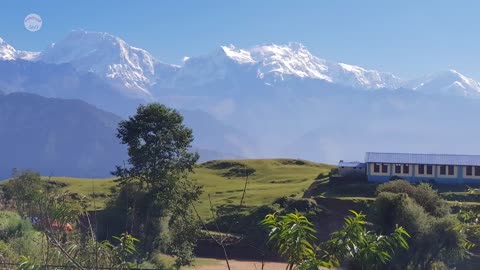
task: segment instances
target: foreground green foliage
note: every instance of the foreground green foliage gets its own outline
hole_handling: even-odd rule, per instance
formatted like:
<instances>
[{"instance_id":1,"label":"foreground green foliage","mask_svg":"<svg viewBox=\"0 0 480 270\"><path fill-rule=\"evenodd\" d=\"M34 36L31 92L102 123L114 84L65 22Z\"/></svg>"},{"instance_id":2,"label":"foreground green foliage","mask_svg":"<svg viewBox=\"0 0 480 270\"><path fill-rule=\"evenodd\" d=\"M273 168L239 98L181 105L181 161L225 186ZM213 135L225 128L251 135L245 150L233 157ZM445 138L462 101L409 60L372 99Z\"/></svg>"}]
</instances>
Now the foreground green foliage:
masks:
<instances>
[{"instance_id":1,"label":"foreground green foliage","mask_svg":"<svg viewBox=\"0 0 480 270\"><path fill-rule=\"evenodd\" d=\"M315 252L313 242L316 238L312 223L304 216L300 215L297 213L292 213L281 216L278 216L274 214L267 215L261 224L267 227L270 231L269 236L269 240L273 245L274 248L281 256L286 258L288 262L288 269L293 269L294 266L299 265L306 261L308 261L315 257Z\"/></svg>"},{"instance_id":2,"label":"foreground green foliage","mask_svg":"<svg viewBox=\"0 0 480 270\"><path fill-rule=\"evenodd\" d=\"M130 235L124 234L119 237L120 243L111 244L108 240L101 243L97 240L89 221L83 202L72 198L70 194L51 189L42 182L39 175L28 171L23 172L17 171L13 179L4 187L3 205L11 205L14 211L0 211L0 258L3 263L18 263L20 269L42 269L47 265L61 265L77 269L95 268L104 267L124 269L140 258L135 255L136 249L134 244L137 240ZM24 194L31 194L30 198L23 197ZM85 231L80 230L81 226L86 226ZM81 222L82 217L87 223ZM12 187L17 187L13 191Z\"/></svg>"},{"instance_id":3,"label":"foreground green foliage","mask_svg":"<svg viewBox=\"0 0 480 270\"><path fill-rule=\"evenodd\" d=\"M408 251L409 247L406 239L411 237L404 228L397 226L393 232L389 236L379 235L373 231L368 231L366 227L366 215L351 210L352 216L345 218L345 226L340 230L332 233L332 239L326 243L327 254L337 265L342 261L348 261L351 267L362 269L378 269L387 264L392 258L397 251L403 249Z\"/></svg>"},{"instance_id":4,"label":"foreground green foliage","mask_svg":"<svg viewBox=\"0 0 480 270\"><path fill-rule=\"evenodd\" d=\"M355 216L345 218L345 226L340 230L332 233L331 238L327 243L316 243L316 232L313 228L314 225L304 216L298 213L291 213L280 216L273 214L268 214L260 224L267 227L269 231L269 241L272 245L275 251L287 259L288 263L287 269L307 269L312 270L321 267L330 267L339 266L343 263L347 263L350 268L359 269L377 269L388 263L398 249L409 249L406 239L411 236L401 227L397 227L393 233L387 236L379 235L372 231L367 231L365 219L365 215L352 210L351 213Z\"/></svg>"}]
</instances>

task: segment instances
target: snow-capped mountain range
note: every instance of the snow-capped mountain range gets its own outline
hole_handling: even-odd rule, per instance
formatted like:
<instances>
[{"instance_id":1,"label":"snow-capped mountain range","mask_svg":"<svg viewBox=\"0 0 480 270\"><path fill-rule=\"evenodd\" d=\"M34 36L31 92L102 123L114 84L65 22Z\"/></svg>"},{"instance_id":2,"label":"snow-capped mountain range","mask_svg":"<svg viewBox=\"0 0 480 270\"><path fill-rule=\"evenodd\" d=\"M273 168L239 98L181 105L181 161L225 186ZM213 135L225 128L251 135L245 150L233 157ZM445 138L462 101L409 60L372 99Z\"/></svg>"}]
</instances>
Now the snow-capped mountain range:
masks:
<instances>
[{"instance_id":1,"label":"snow-capped mountain range","mask_svg":"<svg viewBox=\"0 0 480 270\"><path fill-rule=\"evenodd\" d=\"M55 103L65 99L82 100L94 106L88 107L92 112L98 109L111 112L124 118L132 114L140 103L157 101L180 110L185 117L185 122L195 133L194 148L203 150L207 158L262 157L292 157L334 163L340 159L359 159L366 151L459 153L464 154L478 154L480 147L477 143L480 130L475 121L480 112L480 83L454 70L440 71L411 80L406 80L389 73L323 59L313 54L301 43L259 45L248 48L238 48L233 45L222 46L202 55L185 57L181 65L172 65L157 59L145 50L130 45L118 37L105 33L80 31L76 30L41 52L21 51L0 38L0 92L2 96L16 95L18 91L42 96ZM103 119L93 119L82 128L91 132L88 143L103 147L95 142L98 125ZM28 111L28 115L15 117L14 122L20 127L29 127L17 121L30 120L36 122L37 111ZM9 109L10 117L16 116L15 106L8 99L1 105ZM39 99L38 111L49 111L52 103ZM49 126L42 124L31 133L49 134ZM45 140L37 142L39 149L58 137L44 136ZM84 112L80 110L75 118L64 118L67 123L79 122ZM12 145L24 144L25 138L11 135ZM44 117L43 122L56 126L55 121ZM10 157L7 151L3 156L7 161Z\"/></svg>"},{"instance_id":2,"label":"snow-capped mountain range","mask_svg":"<svg viewBox=\"0 0 480 270\"><path fill-rule=\"evenodd\" d=\"M255 67L257 73L257 77L266 81L273 82L286 80L290 77L299 78L323 80L332 83L336 83L355 87L371 89L386 88L398 88L402 81L394 75L373 70L369 70L356 66L341 63L337 63L318 58L310 53L305 46L300 43L290 43L287 45L277 45L273 44L269 45L257 46L247 50L243 49L237 49L234 45L222 46L223 53L233 61L239 64L249 64Z\"/></svg>"},{"instance_id":3,"label":"snow-capped mountain range","mask_svg":"<svg viewBox=\"0 0 480 270\"><path fill-rule=\"evenodd\" d=\"M18 59L29 60L35 60L38 56L40 54L39 52L19 51L7 43L0 37L0 61L3 60L14 60Z\"/></svg>"},{"instance_id":4,"label":"snow-capped mountain range","mask_svg":"<svg viewBox=\"0 0 480 270\"><path fill-rule=\"evenodd\" d=\"M67 63L71 64L80 71L85 72L93 72L115 83L121 84L127 89L136 90L138 95L150 94L148 90L156 81L160 70L172 72L176 70L176 66L164 64L158 61L149 53L145 50L128 45L124 40L106 33L78 31L72 31L66 38L57 43L52 44L51 46L39 54L36 60L43 61L47 63L60 64Z\"/></svg>"},{"instance_id":5,"label":"snow-capped mountain range","mask_svg":"<svg viewBox=\"0 0 480 270\"><path fill-rule=\"evenodd\" d=\"M71 32L62 40L53 44L41 52L18 51L0 38L0 60L14 60L19 59L57 64L69 63L80 72L92 72L121 88L128 95L149 98L153 96L152 88L185 88L202 85L234 76L238 73L247 74L248 79L270 85L280 84L294 80L312 80L367 90L390 89L394 90L400 88L429 93L446 93L467 96L480 95L480 83L453 70L435 73L412 80L404 80L392 74L348 64L329 61L313 55L306 47L299 43L290 43L286 45L272 44L252 47L247 49L237 48L233 45L223 46L209 54L198 56L186 57L182 66L166 64L156 59L147 51L131 46L118 37L105 33L76 30Z\"/></svg>"},{"instance_id":6,"label":"snow-capped mountain range","mask_svg":"<svg viewBox=\"0 0 480 270\"><path fill-rule=\"evenodd\" d=\"M418 79L412 80L405 83L405 87L417 91L426 92L432 94L438 93L449 94L453 94L463 96L475 96L480 94L480 83L470 78L469 78L454 70L448 70L440 72L427 75Z\"/></svg>"}]
</instances>

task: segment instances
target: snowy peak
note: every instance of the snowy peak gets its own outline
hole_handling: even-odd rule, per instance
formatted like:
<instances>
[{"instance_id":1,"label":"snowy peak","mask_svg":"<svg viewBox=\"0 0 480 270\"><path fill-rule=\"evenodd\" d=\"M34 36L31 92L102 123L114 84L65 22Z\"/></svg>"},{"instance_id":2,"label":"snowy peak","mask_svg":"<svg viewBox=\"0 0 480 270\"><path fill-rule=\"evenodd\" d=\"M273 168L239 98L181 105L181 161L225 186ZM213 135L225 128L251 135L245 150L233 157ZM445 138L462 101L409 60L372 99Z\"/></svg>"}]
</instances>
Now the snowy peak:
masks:
<instances>
[{"instance_id":1,"label":"snowy peak","mask_svg":"<svg viewBox=\"0 0 480 270\"><path fill-rule=\"evenodd\" d=\"M434 73L412 81L408 82L407 87L417 91L434 94L436 93L460 95L465 96L480 95L480 83L460 73L455 70L447 70L435 73Z\"/></svg>"},{"instance_id":2,"label":"snowy peak","mask_svg":"<svg viewBox=\"0 0 480 270\"><path fill-rule=\"evenodd\" d=\"M148 88L154 84L157 78L156 67L170 66L161 63L154 58L151 54L144 50L131 46L121 39L108 33L92 32L77 30L71 32L66 38L57 43L53 44L41 54L40 59L45 62L58 64L69 63L73 65L77 70L85 72L92 72L97 74L123 86L131 90L138 90L145 95L150 95ZM132 91L133 94L138 91Z\"/></svg>"},{"instance_id":3,"label":"snowy peak","mask_svg":"<svg viewBox=\"0 0 480 270\"><path fill-rule=\"evenodd\" d=\"M0 60L4 60L10 61L18 59L31 60L33 60L40 54L36 52L18 51L16 49L1 38L0 39Z\"/></svg>"},{"instance_id":4,"label":"snowy peak","mask_svg":"<svg viewBox=\"0 0 480 270\"><path fill-rule=\"evenodd\" d=\"M208 74L216 74L212 77L218 77L229 73L228 69L234 64L250 69L254 68L257 78L264 81L268 84L280 82L288 80L303 79L323 80L328 82L368 89L390 88L395 89L400 86L401 80L391 74L381 72L374 70L369 70L356 66L332 62L319 58L314 55L301 43L289 43L285 45L272 44L257 46L247 49L238 48L233 45L223 46L217 51L205 56L188 58L184 65L187 70L193 69L186 73L192 74L195 70L200 70L200 66L208 67Z\"/></svg>"},{"instance_id":5,"label":"snowy peak","mask_svg":"<svg viewBox=\"0 0 480 270\"><path fill-rule=\"evenodd\" d=\"M227 57L241 64L249 64L257 62L252 58L252 57L250 52L246 50L240 49L236 49L234 45L230 45L226 46L221 46L221 52Z\"/></svg>"},{"instance_id":6,"label":"snowy peak","mask_svg":"<svg viewBox=\"0 0 480 270\"><path fill-rule=\"evenodd\" d=\"M0 39L0 60L15 60L16 58L16 51L12 46L7 43L1 38Z\"/></svg>"},{"instance_id":7,"label":"snowy peak","mask_svg":"<svg viewBox=\"0 0 480 270\"><path fill-rule=\"evenodd\" d=\"M260 65L259 70L259 74L267 75L271 74L278 79L283 80L290 76L301 78L320 79L333 82L333 78L328 73L329 68L325 60L314 57L301 43L290 43L287 45L278 45L274 44L270 45L258 46L251 49L251 53Z\"/></svg>"}]
</instances>

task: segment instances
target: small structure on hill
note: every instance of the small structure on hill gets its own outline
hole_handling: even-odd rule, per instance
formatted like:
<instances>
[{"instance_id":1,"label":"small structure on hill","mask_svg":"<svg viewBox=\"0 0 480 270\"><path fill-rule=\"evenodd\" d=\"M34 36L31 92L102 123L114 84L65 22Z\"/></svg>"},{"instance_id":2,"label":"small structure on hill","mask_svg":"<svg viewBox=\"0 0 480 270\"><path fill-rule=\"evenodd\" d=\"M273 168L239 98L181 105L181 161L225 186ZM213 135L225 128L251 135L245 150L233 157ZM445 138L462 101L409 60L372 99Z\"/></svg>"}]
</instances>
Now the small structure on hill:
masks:
<instances>
[{"instance_id":1,"label":"small structure on hill","mask_svg":"<svg viewBox=\"0 0 480 270\"><path fill-rule=\"evenodd\" d=\"M364 177L366 173L365 168L366 168L366 164L361 162L356 161L352 162L346 162L342 160L341 159L338 165L338 174L343 177L357 177L359 176Z\"/></svg>"}]
</instances>

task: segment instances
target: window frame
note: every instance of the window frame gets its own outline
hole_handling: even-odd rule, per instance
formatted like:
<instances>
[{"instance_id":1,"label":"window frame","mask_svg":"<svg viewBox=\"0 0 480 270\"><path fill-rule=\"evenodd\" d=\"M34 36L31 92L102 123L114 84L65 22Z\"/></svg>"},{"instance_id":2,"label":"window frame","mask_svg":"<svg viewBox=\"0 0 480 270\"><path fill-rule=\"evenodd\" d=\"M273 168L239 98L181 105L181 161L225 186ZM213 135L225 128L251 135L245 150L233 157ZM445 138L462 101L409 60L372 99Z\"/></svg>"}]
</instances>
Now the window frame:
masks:
<instances>
[{"instance_id":1,"label":"window frame","mask_svg":"<svg viewBox=\"0 0 480 270\"><path fill-rule=\"evenodd\" d=\"M474 176L474 166L468 165L466 166L465 167L465 176ZM470 173L469 171L470 169Z\"/></svg>"},{"instance_id":2,"label":"window frame","mask_svg":"<svg viewBox=\"0 0 480 270\"><path fill-rule=\"evenodd\" d=\"M426 173L426 165L424 164L418 164L417 167L418 165L417 174L420 175L425 175Z\"/></svg>"},{"instance_id":3,"label":"window frame","mask_svg":"<svg viewBox=\"0 0 480 270\"><path fill-rule=\"evenodd\" d=\"M374 163L373 166L373 173L381 173L381 163Z\"/></svg>"},{"instance_id":4,"label":"window frame","mask_svg":"<svg viewBox=\"0 0 480 270\"><path fill-rule=\"evenodd\" d=\"M402 164L397 163L395 164L394 165L394 173L397 174L402 174ZM398 168L398 173L397 171Z\"/></svg>"},{"instance_id":5,"label":"window frame","mask_svg":"<svg viewBox=\"0 0 480 270\"><path fill-rule=\"evenodd\" d=\"M446 176L447 174L446 175L447 171L447 166L445 165L439 165L439 175L442 176Z\"/></svg>"},{"instance_id":6,"label":"window frame","mask_svg":"<svg viewBox=\"0 0 480 270\"><path fill-rule=\"evenodd\" d=\"M381 163L381 173L384 174L388 174L389 172L389 164L387 163Z\"/></svg>"},{"instance_id":7,"label":"window frame","mask_svg":"<svg viewBox=\"0 0 480 270\"><path fill-rule=\"evenodd\" d=\"M455 176L455 166L453 165L447 165L447 175L450 176Z\"/></svg>"},{"instance_id":8,"label":"window frame","mask_svg":"<svg viewBox=\"0 0 480 270\"><path fill-rule=\"evenodd\" d=\"M480 166L472 166L474 167L473 170L474 176L479 177L480 175ZM477 173L477 168L479 173L478 175Z\"/></svg>"},{"instance_id":9,"label":"window frame","mask_svg":"<svg viewBox=\"0 0 480 270\"><path fill-rule=\"evenodd\" d=\"M410 173L410 164L403 164L402 167L402 174L407 175L411 174Z\"/></svg>"},{"instance_id":10,"label":"window frame","mask_svg":"<svg viewBox=\"0 0 480 270\"><path fill-rule=\"evenodd\" d=\"M428 164L426 166L426 175L434 175L434 165ZM430 172L429 174L429 170L430 168Z\"/></svg>"}]
</instances>

